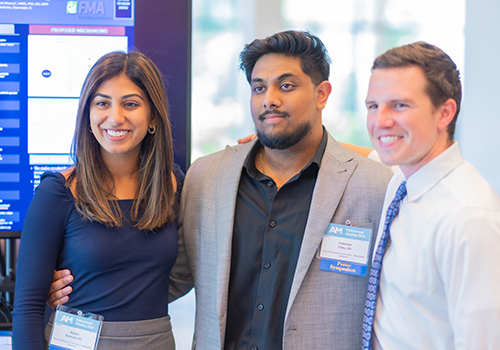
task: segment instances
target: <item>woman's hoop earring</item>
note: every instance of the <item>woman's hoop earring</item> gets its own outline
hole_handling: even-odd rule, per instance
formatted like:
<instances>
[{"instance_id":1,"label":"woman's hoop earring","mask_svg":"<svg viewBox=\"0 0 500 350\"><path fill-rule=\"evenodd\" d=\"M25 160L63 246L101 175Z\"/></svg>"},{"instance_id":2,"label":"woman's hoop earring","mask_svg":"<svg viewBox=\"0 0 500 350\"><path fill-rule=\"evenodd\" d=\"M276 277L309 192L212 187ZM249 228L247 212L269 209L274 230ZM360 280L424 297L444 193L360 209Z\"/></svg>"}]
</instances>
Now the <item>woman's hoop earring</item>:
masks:
<instances>
[{"instance_id":1,"label":"woman's hoop earring","mask_svg":"<svg viewBox=\"0 0 500 350\"><path fill-rule=\"evenodd\" d=\"M156 124L154 124L152 128L150 127L148 127L148 131L150 134L154 134L156 131Z\"/></svg>"},{"instance_id":2,"label":"woman's hoop earring","mask_svg":"<svg viewBox=\"0 0 500 350\"><path fill-rule=\"evenodd\" d=\"M90 126L89 127L89 131L92 135L93 133L93 132Z\"/></svg>"}]
</instances>

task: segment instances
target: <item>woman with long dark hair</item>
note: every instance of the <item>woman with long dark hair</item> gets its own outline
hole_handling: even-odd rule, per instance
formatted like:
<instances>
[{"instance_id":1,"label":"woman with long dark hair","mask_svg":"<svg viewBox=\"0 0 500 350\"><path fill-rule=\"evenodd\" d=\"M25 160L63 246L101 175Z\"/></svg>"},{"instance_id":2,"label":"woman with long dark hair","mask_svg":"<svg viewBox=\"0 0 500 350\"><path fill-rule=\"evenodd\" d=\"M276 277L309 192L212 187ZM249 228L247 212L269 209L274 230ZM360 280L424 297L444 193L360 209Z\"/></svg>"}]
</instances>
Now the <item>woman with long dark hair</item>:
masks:
<instances>
[{"instance_id":1,"label":"woman with long dark hair","mask_svg":"<svg viewBox=\"0 0 500 350\"><path fill-rule=\"evenodd\" d=\"M18 260L13 324L15 349L41 350L45 348L52 323L48 325L44 335L44 313L46 300L54 270L69 269L75 277L72 294L67 306L101 315L104 319L98 349L175 349L168 313L168 292L169 275L177 255L177 203L184 176L173 162L173 148L166 96L161 74L151 60L137 52L112 52L100 58L91 69L84 83L80 98L72 152L76 164L60 173L45 173L37 189L25 219Z\"/></svg>"}]
</instances>

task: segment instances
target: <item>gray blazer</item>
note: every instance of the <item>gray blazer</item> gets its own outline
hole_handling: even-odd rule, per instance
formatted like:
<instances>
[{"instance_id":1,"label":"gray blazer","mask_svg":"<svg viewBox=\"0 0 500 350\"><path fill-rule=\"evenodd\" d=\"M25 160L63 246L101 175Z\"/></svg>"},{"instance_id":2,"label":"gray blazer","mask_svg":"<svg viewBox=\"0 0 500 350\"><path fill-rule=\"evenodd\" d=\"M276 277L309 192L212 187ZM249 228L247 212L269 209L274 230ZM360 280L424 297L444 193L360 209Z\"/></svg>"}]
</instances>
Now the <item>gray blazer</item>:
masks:
<instances>
[{"instance_id":1,"label":"gray blazer","mask_svg":"<svg viewBox=\"0 0 500 350\"><path fill-rule=\"evenodd\" d=\"M355 226L372 229L371 251L378 226L386 187L392 173L382 165L348 150L339 144L329 135L328 143L320 167L286 311L283 340L283 349L342 349L349 350L361 348L363 312L368 278L320 270L319 265L318 250L329 223L343 224L348 220ZM187 173L182 193L179 223L179 256L171 274L170 295L172 301L185 294L194 286L196 295L195 331L193 349L222 349L225 336L232 236L236 198L243 164L254 143L232 147L199 159L192 165Z\"/></svg>"}]
</instances>

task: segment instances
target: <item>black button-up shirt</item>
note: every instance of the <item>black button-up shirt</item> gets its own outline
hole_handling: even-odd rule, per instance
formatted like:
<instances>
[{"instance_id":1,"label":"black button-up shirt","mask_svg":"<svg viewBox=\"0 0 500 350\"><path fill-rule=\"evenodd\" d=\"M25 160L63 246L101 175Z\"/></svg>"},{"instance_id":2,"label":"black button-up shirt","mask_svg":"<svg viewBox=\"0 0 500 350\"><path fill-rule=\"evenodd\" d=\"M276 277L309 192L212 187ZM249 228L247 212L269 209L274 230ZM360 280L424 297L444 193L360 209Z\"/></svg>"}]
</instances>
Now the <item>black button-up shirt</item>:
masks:
<instances>
[{"instance_id":1,"label":"black button-up shirt","mask_svg":"<svg viewBox=\"0 0 500 350\"><path fill-rule=\"evenodd\" d=\"M236 204L232 248L225 346L225 350L257 350L273 350L282 348L282 342L285 313L306 224L313 192L320 165L327 143L327 134L324 129L322 141L314 157L304 168L277 191L276 185L272 179L258 171L255 166L255 159L262 146L257 142L245 162L240 181Z\"/></svg>"}]
</instances>

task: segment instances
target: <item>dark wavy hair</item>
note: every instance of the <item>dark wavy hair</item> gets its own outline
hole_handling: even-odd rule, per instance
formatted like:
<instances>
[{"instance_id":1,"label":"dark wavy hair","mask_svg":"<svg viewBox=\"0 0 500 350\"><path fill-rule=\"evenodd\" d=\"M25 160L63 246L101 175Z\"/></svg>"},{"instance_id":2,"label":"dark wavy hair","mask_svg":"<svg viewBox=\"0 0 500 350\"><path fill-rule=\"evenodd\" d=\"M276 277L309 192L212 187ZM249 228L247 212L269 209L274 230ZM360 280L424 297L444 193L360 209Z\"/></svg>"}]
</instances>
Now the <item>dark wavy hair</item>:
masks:
<instances>
[{"instance_id":1,"label":"dark wavy hair","mask_svg":"<svg viewBox=\"0 0 500 350\"><path fill-rule=\"evenodd\" d=\"M274 34L264 39L257 39L246 45L240 55L240 64L239 68L245 72L248 82L250 83L253 69L257 61L263 56L267 54L281 54L286 56L297 57L301 59L301 67L304 73L308 75L315 86L329 78L330 66L330 60L325 46L319 38L307 32L297 31L290 30Z\"/></svg>"},{"instance_id":2,"label":"dark wavy hair","mask_svg":"<svg viewBox=\"0 0 500 350\"><path fill-rule=\"evenodd\" d=\"M372 67L372 71L376 69L391 68L411 66L417 66L421 68L426 78L427 82L426 92L430 98L435 108L440 107L447 100L451 98L457 103L457 109L453 119L447 127L448 136L450 141L453 140L462 97L462 89L459 72L456 65L444 51L435 46L425 42L420 41L411 44L405 45L391 49L376 58Z\"/></svg>"},{"instance_id":3,"label":"dark wavy hair","mask_svg":"<svg viewBox=\"0 0 500 350\"><path fill-rule=\"evenodd\" d=\"M111 52L100 58L91 69L86 78L82 88L77 115L76 126L72 147L72 153L75 165L67 180L67 187L76 179L76 208L85 219L102 223L109 227L118 227L122 225L122 214L113 194L114 185L112 177L102 158L100 145L90 130L90 105L99 86L103 83L123 73L135 84L140 87L148 98L151 108L151 118L155 120L156 130L154 134L147 133L141 144L141 154L138 175L138 185L131 212L131 218L137 228L144 230L156 230L175 218L175 195L172 181L173 149L170 123L168 117L168 105L161 73L150 59L138 52Z\"/></svg>"}]
</instances>

